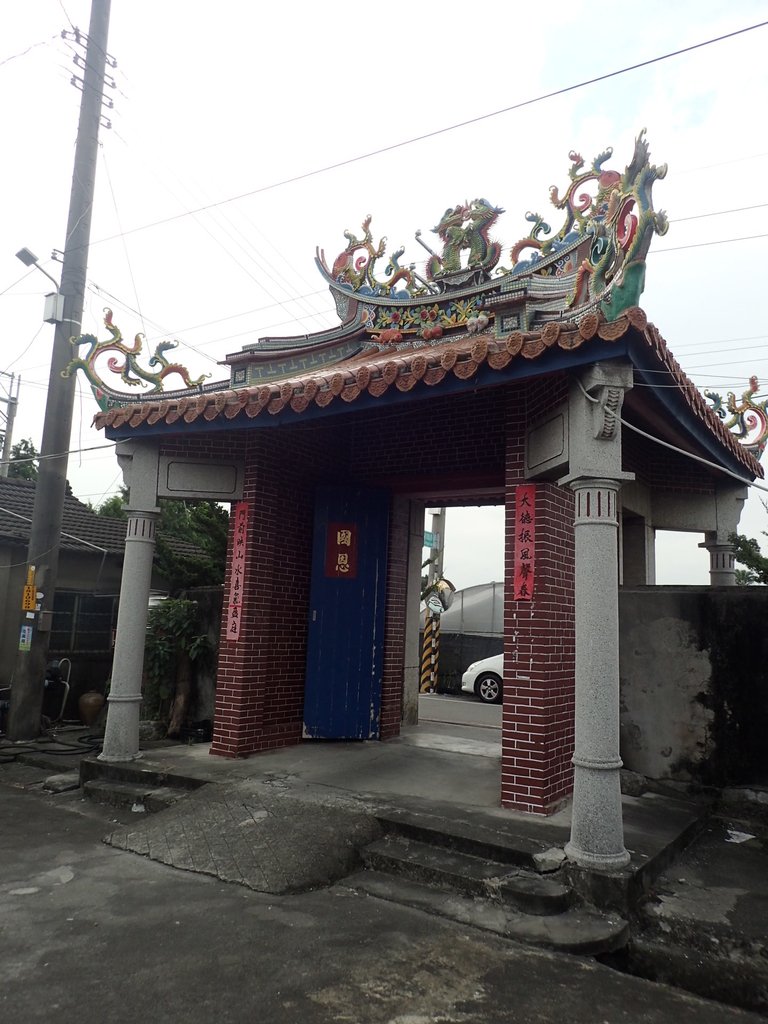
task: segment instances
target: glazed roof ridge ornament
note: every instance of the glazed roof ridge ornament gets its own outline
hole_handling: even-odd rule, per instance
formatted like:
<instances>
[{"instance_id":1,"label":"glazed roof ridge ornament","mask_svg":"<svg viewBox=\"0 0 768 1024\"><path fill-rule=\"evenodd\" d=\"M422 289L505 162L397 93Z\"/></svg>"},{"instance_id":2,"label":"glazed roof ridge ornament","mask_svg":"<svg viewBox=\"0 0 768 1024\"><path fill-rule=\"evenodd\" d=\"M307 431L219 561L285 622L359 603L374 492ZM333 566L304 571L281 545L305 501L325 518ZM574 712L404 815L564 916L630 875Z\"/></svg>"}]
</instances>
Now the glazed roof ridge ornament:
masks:
<instances>
[{"instance_id":1,"label":"glazed roof ridge ornament","mask_svg":"<svg viewBox=\"0 0 768 1024\"><path fill-rule=\"evenodd\" d=\"M616 320L626 309L637 306L644 286L646 256L654 234L664 235L669 227L666 213L653 209L652 190L655 181L666 177L667 165L652 166L644 128L636 138L632 158L622 173L606 166L613 154L611 147L598 154L588 167L580 153L570 152L569 184L561 196L557 186L549 188L550 203L565 216L556 234L541 214L529 212L524 216L533 225L529 233L510 248L510 266L498 266L502 247L489 233L504 210L482 198L448 207L433 230L441 245L433 249L417 230L416 239L429 255L420 274L414 261L406 268L399 265L405 247L386 257L386 235L376 245L370 230L371 215L363 221L361 238L346 230L347 245L328 268L323 250L317 249L316 261L333 294L340 317L348 325L355 316L375 346L383 332L399 331L401 339L388 334L381 341L414 346L413 334L425 341L424 327L477 329L477 317L496 318L503 305L521 306L516 327L529 331L547 320L573 321L586 312L601 312L607 323ZM376 264L387 260L382 278ZM497 323L497 335L507 333Z\"/></svg>"},{"instance_id":2,"label":"glazed roof ridge ornament","mask_svg":"<svg viewBox=\"0 0 768 1024\"><path fill-rule=\"evenodd\" d=\"M137 333L131 346L124 341L120 330L114 322L112 310L107 307L104 311L104 324L111 337L108 341L99 341L95 335L85 334L69 339L76 352L83 345L89 346L85 356L76 355L62 372L62 377L69 377L79 369L83 372L89 381L98 404L105 411L113 404L110 400L110 395L128 396L113 391L102 379L96 368L96 360L107 351L119 352L125 358L123 363L113 356L107 360L107 367L111 372L119 374L122 381L129 386L144 388L153 385L141 398L152 396L164 391L164 379L172 374L180 375L186 389L202 391L203 382L210 374L203 375L195 379L191 378L187 369L182 364L169 362L164 353L177 347L180 342L167 340L158 343L148 361L148 367L161 367L157 370L144 370L136 359L142 353L145 336L141 333Z\"/></svg>"},{"instance_id":3,"label":"glazed roof ridge ornament","mask_svg":"<svg viewBox=\"0 0 768 1024\"><path fill-rule=\"evenodd\" d=\"M753 399L759 390L758 376L752 375L749 380L749 384L738 403L733 392L729 392L725 404L720 393L704 389L704 396L710 401L710 406L722 421L724 426L734 434L739 441L756 459L760 459L768 443L768 398L758 402Z\"/></svg>"},{"instance_id":4,"label":"glazed roof ridge ornament","mask_svg":"<svg viewBox=\"0 0 768 1024\"><path fill-rule=\"evenodd\" d=\"M667 166L652 166L644 130L636 137L633 155L623 172L608 167L613 151L605 148L588 166L578 153L570 152L569 183L561 195L555 186L549 190L550 202L564 220L555 234L539 213L525 214L532 229L509 250L509 266L501 266L503 246L492 235L504 210L483 197L448 207L433 229L439 241L431 248L416 231L416 239L427 252L422 266L402 261L406 247L400 246L387 256L387 236L374 236L368 214L357 232L344 231L345 246L329 266L321 249L316 252L316 263L334 298L340 323L309 335L262 337L223 359L229 378L203 384L203 377L192 380L183 366L169 363L163 353L177 343L161 341L144 371L137 362L144 336L137 334L133 346L126 345L108 312L104 322L113 338L103 343L87 333L72 340L76 350L88 344L87 354L73 359L65 372L84 371L103 409L129 404L137 398L108 386L96 370L95 361L104 351L115 350L125 359L111 358L107 367L131 387L153 385L147 396L162 391L168 397L223 391L322 374L350 361L462 343L471 337L487 336L503 345L511 336L541 333L550 323L571 329L587 323L605 325L601 337L615 337L611 330L623 316L636 314L645 279L646 257L653 235L667 232L667 215L652 208L653 182L666 176ZM164 379L175 371L184 384L174 391L165 390ZM527 345L523 356L533 358L535 346Z\"/></svg>"}]
</instances>

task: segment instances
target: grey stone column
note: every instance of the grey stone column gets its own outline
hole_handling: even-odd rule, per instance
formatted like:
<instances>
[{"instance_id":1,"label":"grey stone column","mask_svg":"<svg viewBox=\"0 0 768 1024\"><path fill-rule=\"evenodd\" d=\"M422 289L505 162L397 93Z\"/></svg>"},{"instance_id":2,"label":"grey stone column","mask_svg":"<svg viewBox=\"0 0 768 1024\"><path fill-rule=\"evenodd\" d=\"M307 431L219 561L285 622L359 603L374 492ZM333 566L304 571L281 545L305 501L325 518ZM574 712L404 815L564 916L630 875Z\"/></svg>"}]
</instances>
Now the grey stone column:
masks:
<instances>
[{"instance_id":1,"label":"grey stone column","mask_svg":"<svg viewBox=\"0 0 768 1024\"><path fill-rule=\"evenodd\" d=\"M576 498L575 527L575 558L576 562L575 605L576 650L574 788L571 837L565 851L571 859L587 868L612 869L626 865L630 858L624 846L620 783L619 728L618 583L618 528L617 503L620 484L617 480L587 478L570 482Z\"/></svg>"},{"instance_id":2,"label":"grey stone column","mask_svg":"<svg viewBox=\"0 0 768 1024\"><path fill-rule=\"evenodd\" d=\"M143 661L158 511L130 510L128 523L110 692L108 699L108 715L103 750L98 759L113 762L132 760L139 756L139 726Z\"/></svg>"},{"instance_id":3,"label":"grey stone column","mask_svg":"<svg viewBox=\"0 0 768 1024\"><path fill-rule=\"evenodd\" d=\"M708 549L710 560L710 586L736 586L735 552L730 537L737 532L740 517L748 494L747 486L721 486L715 491L715 510L716 528L705 532L704 542L698 546Z\"/></svg>"},{"instance_id":4,"label":"grey stone column","mask_svg":"<svg viewBox=\"0 0 768 1024\"><path fill-rule=\"evenodd\" d=\"M156 524L160 511L157 505L158 477L158 449L150 442L123 442L117 445L117 455L130 496L127 510L129 515L124 558L105 738L100 759L115 762L131 760L139 756L139 722L144 651L155 542Z\"/></svg>"}]
</instances>

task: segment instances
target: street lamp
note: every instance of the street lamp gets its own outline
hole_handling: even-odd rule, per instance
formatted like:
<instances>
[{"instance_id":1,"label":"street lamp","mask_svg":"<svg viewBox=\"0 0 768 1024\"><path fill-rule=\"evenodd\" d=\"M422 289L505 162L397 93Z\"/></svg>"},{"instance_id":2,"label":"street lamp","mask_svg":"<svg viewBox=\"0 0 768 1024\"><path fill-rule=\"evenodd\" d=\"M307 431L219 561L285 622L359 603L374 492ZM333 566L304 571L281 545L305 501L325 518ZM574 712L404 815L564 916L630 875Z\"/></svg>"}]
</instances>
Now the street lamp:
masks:
<instances>
[{"instance_id":1,"label":"street lamp","mask_svg":"<svg viewBox=\"0 0 768 1024\"><path fill-rule=\"evenodd\" d=\"M56 288L56 293L46 294L43 320L49 323L59 323L63 322L64 297L59 290L59 284L52 275L47 272L39 263L38 258L25 246L16 253L16 257L28 267L34 267L52 281Z\"/></svg>"}]
</instances>

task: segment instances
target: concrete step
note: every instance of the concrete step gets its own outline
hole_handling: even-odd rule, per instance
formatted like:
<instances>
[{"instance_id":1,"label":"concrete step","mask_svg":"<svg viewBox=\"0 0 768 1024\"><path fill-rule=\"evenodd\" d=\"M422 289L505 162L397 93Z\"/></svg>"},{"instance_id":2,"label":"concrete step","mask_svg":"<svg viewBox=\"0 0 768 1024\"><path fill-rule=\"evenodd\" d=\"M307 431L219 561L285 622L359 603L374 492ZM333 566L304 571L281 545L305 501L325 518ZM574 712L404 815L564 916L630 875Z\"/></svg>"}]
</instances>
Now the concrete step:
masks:
<instances>
[{"instance_id":1,"label":"concrete step","mask_svg":"<svg viewBox=\"0 0 768 1024\"><path fill-rule=\"evenodd\" d=\"M394 876L366 869L345 879L343 884L353 890L489 931L513 940L557 951L590 956L618 951L626 945L629 933L628 923L617 915L600 913L587 907L573 907L561 914L538 916L522 913L503 903L446 891L406 878Z\"/></svg>"},{"instance_id":2,"label":"concrete step","mask_svg":"<svg viewBox=\"0 0 768 1024\"><path fill-rule=\"evenodd\" d=\"M206 781L180 774L166 772L142 767L141 761L117 762L102 761L94 757L92 758L83 758L80 763L80 779L82 784L92 780L106 780L136 785L149 789L167 786L188 791L204 786Z\"/></svg>"},{"instance_id":3,"label":"concrete step","mask_svg":"<svg viewBox=\"0 0 768 1024\"><path fill-rule=\"evenodd\" d=\"M186 795L185 791L168 787L150 787L106 779L92 779L83 783L82 788L84 796L91 801L115 807L129 808L141 812L157 812L170 806Z\"/></svg>"},{"instance_id":4,"label":"concrete step","mask_svg":"<svg viewBox=\"0 0 768 1024\"><path fill-rule=\"evenodd\" d=\"M430 813L399 807L376 811L377 819L386 833L401 836L435 846L439 846L495 861L502 864L511 864L532 869L536 868L536 856L544 853L552 844L514 833L508 821L500 822L498 828L469 818Z\"/></svg>"},{"instance_id":5,"label":"concrete step","mask_svg":"<svg viewBox=\"0 0 768 1024\"><path fill-rule=\"evenodd\" d=\"M435 846L403 837L391 835L367 846L362 852L363 862L370 869L453 890L464 895L486 898L507 904L524 913L544 916L564 913L572 904L571 889L552 878L547 878L498 861L444 847Z\"/></svg>"}]
</instances>

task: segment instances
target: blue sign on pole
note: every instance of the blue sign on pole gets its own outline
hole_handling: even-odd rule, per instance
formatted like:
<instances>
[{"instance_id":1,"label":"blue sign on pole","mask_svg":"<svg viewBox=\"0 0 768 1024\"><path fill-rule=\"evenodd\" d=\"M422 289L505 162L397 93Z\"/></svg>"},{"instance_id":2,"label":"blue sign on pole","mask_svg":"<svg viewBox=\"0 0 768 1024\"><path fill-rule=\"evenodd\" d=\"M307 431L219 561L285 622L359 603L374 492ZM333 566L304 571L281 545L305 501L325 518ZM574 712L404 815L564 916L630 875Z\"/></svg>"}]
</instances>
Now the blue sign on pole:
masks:
<instances>
[{"instance_id":1,"label":"blue sign on pole","mask_svg":"<svg viewBox=\"0 0 768 1024\"><path fill-rule=\"evenodd\" d=\"M430 531L424 531L424 547L431 548L435 547L435 534Z\"/></svg>"}]
</instances>

